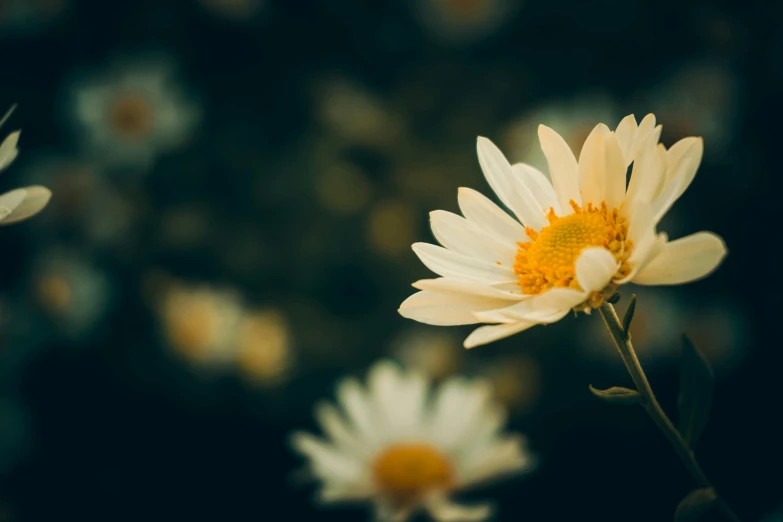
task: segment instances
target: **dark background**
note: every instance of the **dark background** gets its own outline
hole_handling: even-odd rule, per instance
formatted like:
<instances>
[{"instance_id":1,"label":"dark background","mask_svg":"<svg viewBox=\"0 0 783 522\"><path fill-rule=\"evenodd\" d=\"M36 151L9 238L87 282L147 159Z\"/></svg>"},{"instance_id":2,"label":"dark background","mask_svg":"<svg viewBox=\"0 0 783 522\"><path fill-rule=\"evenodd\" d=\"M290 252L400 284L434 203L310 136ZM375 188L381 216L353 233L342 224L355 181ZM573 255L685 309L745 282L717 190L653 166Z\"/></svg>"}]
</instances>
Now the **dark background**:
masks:
<instances>
[{"instance_id":1,"label":"dark background","mask_svg":"<svg viewBox=\"0 0 783 522\"><path fill-rule=\"evenodd\" d=\"M3 133L22 127L19 157L3 176L3 191L32 182L55 186L58 178L36 179L39 158L62 156L89 166L118 201L132 210L121 226L99 242L88 230L103 219L97 189L77 198L81 219L61 218L57 187L50 208L29 222L2 230L2 393L13 414L2 417L0 520L366 520L364 509L319 510L310 502L313 490L292 474L302 463L285 445L292 429L315 429L310 407L318 399L331 396L335 380L346 373L360 375L380 356L393 354L394 338L438 329L413 325L395 312L414 280L428 276L407 245L428 240L427 211L439 208L455 211L457 186L469 186L490 194L475 158L475 136L484 134L507 148L505 128L538 107L562 105L567 116L586 94L599 93L614 105L612 128L624 114L657 112L667 146L689 134L705 135L705 158L697 178L661 227L675 237L709 229L725 237L730 254L713 277L684 287L647 289L675 310L651 331L690 332L715 359L717 380L712 416L696 453L704 469L744 521L759 520L783 503L780 350L779 164L783 3L526 1L509 10L502 23L477 35L447 35L418 16L417 1L267 1L255 12L232 17L206 1L0 1L0 105L20 104ZM534 369L534 390L511 419L510 428L526 433L541 462L538 472L474 493L498 500L501 520L667 521L693 482L641 409L612 407L590 396L587 387L631 384L615 361L589 356L581 345L593 343L610 352L609 338L590 325L599 318L580 316L463 354L459 345L469 327L449 329L461 371L478 374L498 361L517 360ZM68 93L81 75L101 74L117 56L144 56L163 53L176 63L177 80L201 111L188 144L162 152L145 168L105 166L82 140ZM295 356L284 381L258 384L229 371L205 373L169 348L159 314L147 291L162 274L187 283L237 288L248 303L278 309L287 317ZM101 303L91 326L71 333L66 312L52 313L34 291L42 259L58 258L67 250L105 274L108 298L85 295L71 306ZM675 345L659 358L652 349L642 357L662 405L674 415L678 382ZM344 106L331 109L333 85L354 85L383 107L382 116L366 130ZM321 179L336 163L357 171L362 190L342 204L329 188L346 178ZM175 242L166 231L172 213L185 209L185 230L197 227L186 242ZM707 308L723 310L689 329L688 319ZM694 71L685 96L676 91L682 72ZM667 128L665 101L678 100ZM730 357L709 346L710 340L728 346ZM641 312L657 306L639 296ZM28 18L13 18L22 3Z\"/></svg>"}]
</instances>

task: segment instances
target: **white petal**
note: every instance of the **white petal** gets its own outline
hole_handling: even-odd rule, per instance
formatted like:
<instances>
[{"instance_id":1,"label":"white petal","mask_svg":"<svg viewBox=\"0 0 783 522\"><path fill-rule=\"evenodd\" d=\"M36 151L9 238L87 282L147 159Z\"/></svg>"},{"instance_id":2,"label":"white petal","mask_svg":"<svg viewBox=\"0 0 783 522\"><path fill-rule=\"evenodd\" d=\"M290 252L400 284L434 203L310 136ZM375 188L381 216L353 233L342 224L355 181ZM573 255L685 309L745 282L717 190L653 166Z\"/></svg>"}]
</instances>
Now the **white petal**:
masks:
<instances>
[{"instance_id":1,"label":"white petal","mask_svg":"<svg viewBox=\"0 0 783 522\"><path fill-rule=\"evenodd\" d=\"M503 242L488 235L478 226L455 214L439 210L430 213L431 227L435 238L446 248L468 256L478 258L491 263L500 262L509 265L513 265L518 248L515 242Z\"/></svg>"},{"instance_id":2,"label":"white petal","mask_svg":"<svg viewBox=\"0 0 783 522\"><path fill-rule=\"evenodd\" d=\"M415 243L412 248L424 265L437 274L444 277L453 277L491 283L502 283L516 280L512 266L502 265L473 258L435 245L424 243Z\"/></svg>"},{"instance_id":3,"label":"white petal","mask_svg":"<svg viewBox=\"0 0 783 522\"><path fill-rule=\"evenodd\" d=\"M433 499L425 503L425 507L432 518L438 522L482 522L492 516L493 512L493 508L491 504L486 503L469 505L471 506L457 504L450 501L444 497L440 496L436 499Z\"/></svg>"},{"instance_id":4,"label":"white petal","mask_svg":"<svg viewBox=\"0 0 783 522\"><path fill-rule=\"evenodd\" d=\"M368 446L375 447L383 441L383 435L378 425L377 414L372 403L363 389L355 379L349 378L341 381L337 388L337 398L339 403L359 438L365 441Z\"/></svg>"},{"instance_id":5,"label":"white petal","mask_svg":"<svg viewBox=\"0 0 783 522\"><path fill-rule=\"evenodd\" d=\"M624 159L622 150L618 141L614 133L610 133L606 138L605 145L605 165L604 169L605 185L604 200L609 208L619 208L622 203L625 196L627 166Z\"/></svg>"},{"instance_id":6,"label":"white petal","mask_svg":"<svg viewBox=\"0 0 783 522\"><path fill-rule=\"evenodd\" d=\"M352 502L369 499L373 493L370 484L363 482L347 483L333 482L326 482L318 495L318 501L325 504L331 503Z\"/></svg>"},{"instance_id":7,"label":"white petal","mask_svg":"<svg viewBox=\"0 0 783 522\"><path fill-rule=\"evenodd\" d=\"M543 125L539 125L538 134L542 150L547 159L552 184L557 195L561 210L565 215L573 212L569 202L572 200L581 205L582 201L579 189L578 165L573 153L561 136L553 130Z\"/></svg>"},{"instance_id":8,"label":"white petal","mask_svg":"<svg viewBox=\"0 0 783 522\"><path fill-rule=\"evenodd\" d=\"M460 478L467 487L488 482L494 479L531 469L535 465L535 461L525 449L525 439L520 436L510 436L498 441L494 441L489 445L474 448L473 452L467 456L465 468Z\"/></svg>"},{"instance_id":9,"label":"white petal","mask_svg":"<svg viewBox=\"0 0 783 522\"><path fill-rule=\"evenodd\" d=\"M561 215L560 206L554 189L552 185L545 175L537 169L529 165L523 163L519 163L512 166L512 170L519 180L528 187L535 199L543 214L547 214L552 207L557 215Z\"/></svg>"},{"instance_id":10,"label":"white petal","mask_svg":"<svg viewBox=\"0 0 783 522\"><path fill-rule=\"evenodd\" d=\"M404 375L396 364L389 361L381 361L373 366L368 377L369 388L378 412L379 419L390 437L399 438L410 437L420 427L421 415L424 404L426 388L426 382L422 376L414 374Z\"/></svg>"},{"instance_id":11,"label":"white petal","mask_svg":"<svg viewBox=\"0 0 783 522\"><path fill-rule=\"evenodd\" d=\"M633 114L624 117L616 128L615 133L623 155L625 166L627 167L634 160L632 145L635 134L637 130L637 123Z\"/></svg>"},{"instance_id":12,"label":"white petal","mask_svg":"<svg viewBox=\"0 0 783 522\"><path fill-rule=\"evenodd\" d=\"M475 426L475 421L488 402L491 395L491 387L483 381L469 382L461 378L453 378L441 385L436 393L431 417L430 434L439 447L448 450L458 447L463 440L469 440Z\"/></svg>"},{"instance_id":13,"label":"white petal","mask_svg":"<svg viewBox=\"0 0 783 522\"><path fill-rule=\"evenodd\" d=\"M522 223L538 230L549 224L545 216L537 206L536 200L528 188L515 178L511 166L500 150L487 138L479 137L477 141L477 153L482 170L489 184L504 204L515 213Z\"/></svg>"},{"instance_id":14,"label":"white petal","mask_svg":"<svg viewBox=\"0 0 783 522\"><path fill-rule=\"evenodd\" d=\"M598 205L604 200L610 208L616 208L620 206L625 192L625 167L622 152L616 138L606 125L598 124L589 135L584 144L579 159L579 179L582 198L582 202Z\"/></svg>"},{"instance_id":15,"label":"white petal","mask_svg":"<svg viewBox=\"0 0 783 522\"><path fill-rule=\"evenodd\" d=\"M9 194L19 191L24 191L24 199L12 209L10 213L0 220L3 225L15 223L31 217L41 211L48 203L51 197L51 191L45 187L37 186L30 186L10 192ZM4 207L4 203L0 202L0 208Z\"/></svg>"},{"instance_id":16,"label":"white petal","mask_svg":"<svg viewBox=\"0 0 783 522\"><path fill-rule=\"evenodd\" d=\"M633 247L627 261L631 267L631 272L624 278L616 282L623 284L633 279L640 269L644 267L651 258L656 242L655 228L652 219L652 213L649 205L641 202L633 202L628 210L629 216L629 222L628 237L633 243Z\"/></svg>"},{"instance_id":17,"label":"white petal","mask_svg":"<svg viewBox=\"0 0 783 522\"><path fill-rule=\"evenodd\" d=\"M673 285L691 282L706 276L716 269L727 253L726 245L720 237L710 232L700 232L665 244L663 248L633 279L634 283L645 285Z\"/></svg>"},{"instance_id":18,"label":"white petal","mask_svg":"<svg viewBox=\"0 0 783 522\"><path fill-rule=\"evenodd\" d=\"M492 323L515 323L522 320L543 324L549 324L560 320L575 306L587 299L587 294L574 289L566 288L552 288L539 295L535 295L525 300L510 306L486 311L478 311L473 314L482 321Z\"/></svg>"},{"instance_id":19,"label":"white petal","mask_svg":"<svg viewBox=\"0 0 783 522\"><path fill-rule=\"evenodd\" d=\"M510 289L502 289L477 282L455 278L444 277L440 278L420 280L413 283L413 287L420 290L425 290L443 293L464 294L482 297L515 300L525 299L529 297L521 293L521 288L515 283L508 285Z\"/></svg>"},{"instance_id":20,"label":"white petal","mask_svg":"<svg viewBox=\"0 0 783 522\"><path fill-rule=\"evenodd\" d=\"M427 324L439 326L450 326L480 323L474 314L475 312L497 308L507 305L508 301L502 299L486 298L469 295L453 294L426 291L422 291L414 294L408 298L400 305L399 312L402 316L411 319Z\"/></svg>"},{"instance_id":21,"label":"white petal","mask_svg":"<svg viewBox=\"0 0 783 522\"><path fill-rule=\"evenodd\" d=\"M703 140L699 138L686 138L676 143L667 153L667 172L666 177L668 181L665 185L660 195L653 203L653 219L656 225L669 209L688 187L694 178L702 159L703 149Z\"/></svg>"},{"instance_id":22,"label":"white petal","mask_svg":"<svg viewBox=\"0 0 783 522\"><path fill-rule=\"evenodd\" d=\"M514 323L485 326L480 327L473 331L464 341L463 346L468 349L493 342L518 333L538 324L534 322L522 320Z\"/></svg>"},{"instance_id":23,"label":"white petal","mask_svg":"<svg viewBox=\"0 0 783 522\"><path fill-rule=\"evenodd\" d=\"M365 455L368 455L369 448L365 443L354 431L339 412L334 406L325 402L322 402L315 406L315 416L325 433L341 451L348 451L360 452Z\"/></svg>"},{"instance_id":24,"label":"white petal","mask_svg":"<svg viewBox=\"0 0 783 522\"><path fill-rule=\"evenodd\" d=\"M654 132L656 121L654 114L651 113L646 115L640 123L636 133L635 134L631 149L632 156L636 158L641 147L643 146L651 132Z\"/></svg>"},{"instance_id":25,"label":"white petal","mask_svg":"<svg viewBox=\"0 0 783 522\"><path fill-rule=\"evenodd\" d=\"M296 451L310 459L314 472L322 478L342 482L356 481L360 478L364 467L355 459L310 434L302 432L297 432L291 435L291 444Z\"/></svg>"},{"instance_id":26,"label":"white petal","mask_svg":"<svg viewBox=\"0 0 783 522\"><path fill-rule=\"evenodd\" d=\"M458 192L458 198L460 209L465 217L471 222L477 225L488 234L502 241L521 242L530 241L525 232L524 227L482 194L469 188L461 187Z\"/></svg>"},{"instance_id":27,"label":"white petal","mask_svg":"<svg viewBox=\"0 0 783 522\"><path fill-rule=\"evenodd\" d=\"M25 199L26 195L26 191L23 189L16 189L0 195L0 222L10 215L16 208L20 206Z\"/></svg>"},{"instance_id":28,"label":"white petal","mask_svg":"<svg viewBox=\"0 0 783 522\"><path fill-rule=\"evenodd\" d=\"M586 292L601 291L608 285L618 269L618 262L611 253L606 248L594 247L592 248L587 248L580 253L575 264L575 270L576 278L582 289Z\"/></svg>"},{"instance_id":29,"label":"white petal","mask_svg":"<svg viewBox=\"0 0 783 522\"><path fill-rule=\"evenodd\" d=\"M662 188L665 172L665 148L650 136L644 145L640 149L634 162L624 206L627 207L637 201L650 204Z\"/></svg>"},{"instance_id":30,"label":"white petal","mask_svg":"<svg viewBox=\"0 0 783 522\"><path fill-rule=\"evenodd\" d=\"M20 131L15 131L5 138L5 139L0 146L0 171L6 168L16 157L18 153L17 147Z\"/></svg>"}]
</instances>

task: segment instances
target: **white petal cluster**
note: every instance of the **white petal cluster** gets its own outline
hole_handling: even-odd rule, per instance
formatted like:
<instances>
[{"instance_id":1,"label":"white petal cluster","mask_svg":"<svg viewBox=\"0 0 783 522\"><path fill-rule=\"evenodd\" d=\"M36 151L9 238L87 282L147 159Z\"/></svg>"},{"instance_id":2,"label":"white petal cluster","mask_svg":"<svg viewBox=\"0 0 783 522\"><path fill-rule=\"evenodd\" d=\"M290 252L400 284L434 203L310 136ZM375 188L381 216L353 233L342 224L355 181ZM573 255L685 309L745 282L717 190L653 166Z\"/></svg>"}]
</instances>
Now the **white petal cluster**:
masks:
<instances>
[{"instance_id":1,"label":"white petal cluster","mask_svg":"<svg viewBox=\"0 0 783 522\"><path fill-rule=\"evenodd\" d=\"M321 438L300 431L292 435L292 444L296 451L308 458L312 472L324 484L318 496L324 502L373 501L379 520L403 521L420 509L425 509L436 521L480 521L490 517L492 510L489 504L461 506L448 499L450 494L503 476L528 470L533 467L533 458L527 453L524 438L503 433L507 413L490 399L490 388L487 383L456 378L449 379L431 394L429 381L420 374L402 372L396 364L380 360L370 371L366 389L354 378L343 379L337 390L338 407L323 402L316 409L316 416L327 437ZM425 492L415 504L399 505L386 495L373 478L373 463L385 450L399 443L427 444L448 458L456 478L448 490Z\"/></svg>"}]
</instances>

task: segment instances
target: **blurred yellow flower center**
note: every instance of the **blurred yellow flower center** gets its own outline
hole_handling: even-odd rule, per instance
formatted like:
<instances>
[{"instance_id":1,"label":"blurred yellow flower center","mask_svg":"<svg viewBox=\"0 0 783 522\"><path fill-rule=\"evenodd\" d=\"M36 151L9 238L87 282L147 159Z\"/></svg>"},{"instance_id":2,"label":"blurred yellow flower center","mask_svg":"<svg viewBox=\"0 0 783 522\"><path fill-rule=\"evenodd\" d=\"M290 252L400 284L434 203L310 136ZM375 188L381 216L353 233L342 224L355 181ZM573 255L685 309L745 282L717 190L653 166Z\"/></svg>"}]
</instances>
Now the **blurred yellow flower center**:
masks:
<instances>
[{"instance_id":1,"label":"blurred yellow flower center","mask_svg":"<svg viewBox=\"0 0 783 522\"><path fill-rule=\"evenodd\" d=\"M416 443L399 443L391 446L384 450L375 460L373 466L373 474L377 487L384 493L401 502L412 501L423 494L433 491L448 489L454 483L454 471L449 459L436 448L428 444Z\"/></svg>"},{"instance_id":2,"label":"blurred yellow flower center","mask_svg":"<svg viewBox=\"0 0 783 522\"><path fill-rule=\"evenodd\" d=\"M530 227L526 227L526 232L531 241L524 243L520 242L514 269L519 278L518 283L524 294L538 294L555 287L568 287L581 290L575 276L575 263L580 253L587 247L602 247L608 249L616 258L620 266L616 277L621 278L630 272L627 260L633 243L627 239L628 227L625 218L621 217L618 209L609 210L603 201L599 207L595 207L589 202L584 210L572 200L573 214L559 218L551 208L547 217L550 223L538 233ZM601 295L595 295L590 298L588 304L594 307L600 305Z\"/></svg>"},{"instance_id":3,"label":"blurred yellow flower center","mask_svg":"<svg viewBox=\"0 0 783 522\"><path fill-rule=\"evenodd\" d=\"M117 97L113 102L109 111L109 119L112 129L120 136L125 139L136 140L143 138L149 133L152 127L153 116L149 102L146 98L140 95L129 93Z\"/></svg>"}]
</instances>

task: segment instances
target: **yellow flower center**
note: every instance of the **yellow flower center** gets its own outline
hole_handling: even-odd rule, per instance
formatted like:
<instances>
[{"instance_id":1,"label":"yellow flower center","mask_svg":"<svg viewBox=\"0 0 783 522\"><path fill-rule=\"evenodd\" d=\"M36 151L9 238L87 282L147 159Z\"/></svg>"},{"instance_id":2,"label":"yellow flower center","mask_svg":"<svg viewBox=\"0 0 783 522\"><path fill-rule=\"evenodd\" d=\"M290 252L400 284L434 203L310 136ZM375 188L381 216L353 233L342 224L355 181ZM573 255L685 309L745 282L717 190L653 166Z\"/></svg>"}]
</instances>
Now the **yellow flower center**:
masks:
<instances>
[{"instance_id":1,"label":"yellow flower center","mask_svg":"<svg viewBox=\"0 0 783 522\"><path fill-rule=\"evenodd\" d=\"M559 218L551 208L547 217L550 223L538 233L530 227L526 227L526 232L531 241L526 243L520 242L514 269L519 278L518 283L524 294L539 294L553 287L567 287L582 290L575 277L575 263L580 253L585 249L591 247L602 247L608 249L617 260L620 266L615 277L622 278L630 272L627 260L633 243L627 238L628 228L625 218L619 215L619 209L609 210L603 201L599 207L595 207L590 203L583 209L572 200L573 214ZM603 296L595 291L590 297L587 304L592 307L600 306Z\"/></svg>"},{"instance_id":2,"label":"yellow flower center","mask_svg":"<svg viewBox=\"0 0 783 522\"><path fill-rule=\"evenodd\" d=\"M375 460L373 466L373 474L376 484L380 491L401 503L413 502L428 492L447 489L453 485L454 479L454 471L449 459L436 448L428 444L418 443L402 443L392 445L382 452Z\"/></svg>"},{"instance_id":3,"label":"yellow flower center","mask_svg":"<svg viewBox=\"0 0 783 522\"><path fill-rule=\"evenodd\" d=\"M110 124L115 133L124 139L131 140L140 140L146 137L152 129L153 121L153 114L148 100L142 96L132 93L126 93L117 97L110 106L108 115Z\"/></svg>"}]
</instances>

